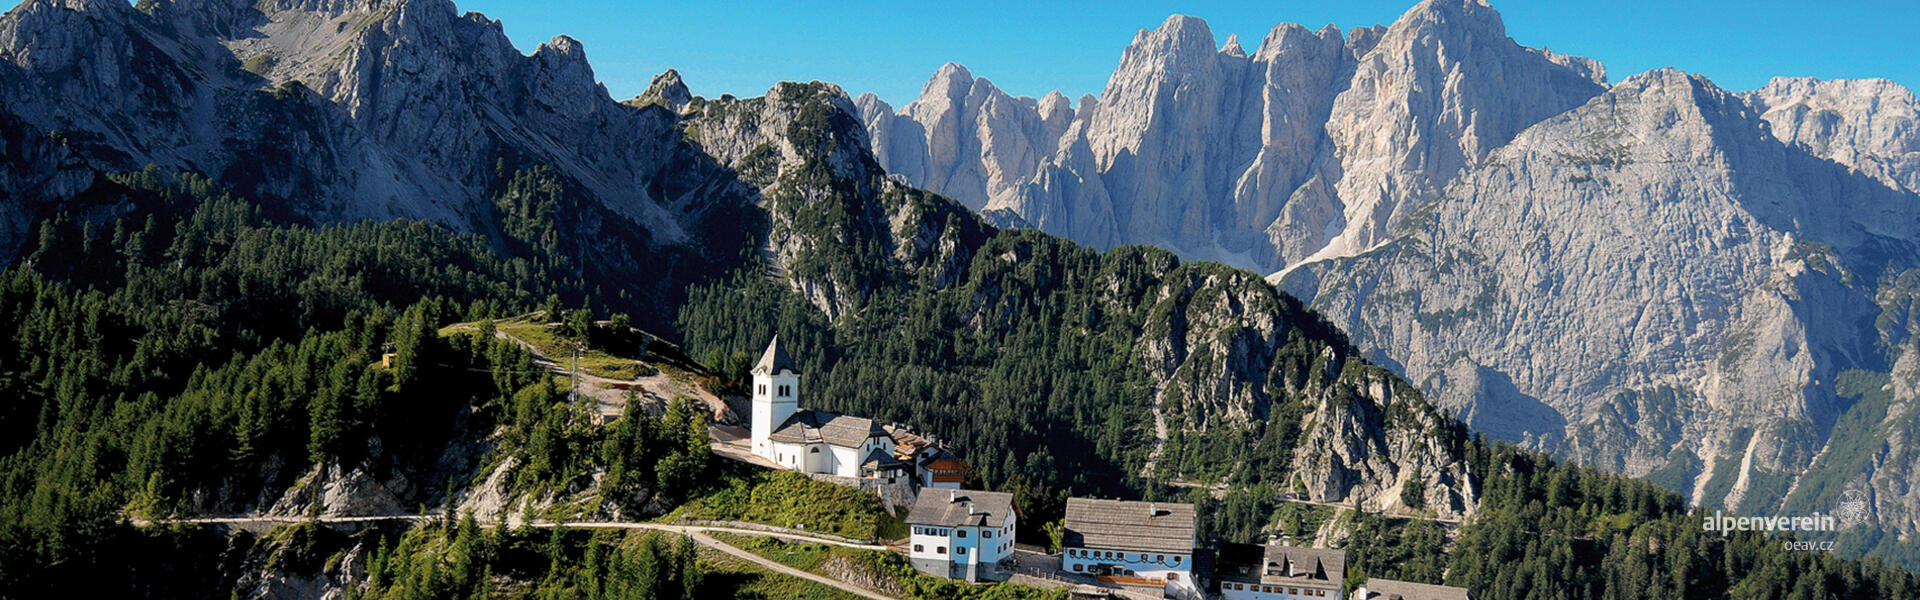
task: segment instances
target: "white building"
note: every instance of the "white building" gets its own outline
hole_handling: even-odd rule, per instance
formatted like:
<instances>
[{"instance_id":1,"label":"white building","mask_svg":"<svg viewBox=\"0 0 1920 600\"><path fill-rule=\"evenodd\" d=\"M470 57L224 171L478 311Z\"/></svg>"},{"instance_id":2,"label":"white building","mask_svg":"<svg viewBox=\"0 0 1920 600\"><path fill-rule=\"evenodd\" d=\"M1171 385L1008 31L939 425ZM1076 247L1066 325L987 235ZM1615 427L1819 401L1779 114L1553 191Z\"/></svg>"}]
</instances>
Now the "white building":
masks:
<instances>
[{"instance_id":1,"label":"white building","mask_svg":"<svg viewBox=\"0 0 1920 600\"><path fill-rule=\"evenodd\" d=\"M1465 588L1407 582L1377 578L1370 578L1355 590L1354 600L1471 600L1471 596Z\"/></svg>"},{"instance_id":2,"label":"white building","mask_svg":"<svg viewBox=\"0 0 1920 600\"><path fill-rule=\"evenodd\" d=\"M909 554L911 564L920 571L935 576L970 581L1003 581L1013 573L1002 570L1000 563L1012 555L1014 548L1017 511L1011 494L970 490L953 490L925 489L920 493L905 520L910 527Z\"/></svg>"},{"instance_id":3,"label":"white building","mask_svg":"<svg viewBox=\"0 0 1920 600\"><path fill-rule=\"evenodd\" d=\"M1188 599L1202 596L1199 587L1192 577L1194 551L1196 547L1196 514L1193 505L1184 504L1069 498L1065 511L1062 562L1062 569L1068 572L1109 578L1121 583L1162 585L1166 597Z\"/></svg>"},{"instance_id":4,"label":"white building","mask_svg":"<svg viewBox=\"0 0 1920 600\"><path fill-rule=\"evenodd\" d=\"M1219 584L1221 597L1226 600L1343 600L1345 552L1341 550L1273 544L1265 546L1227 543L1220 546L1216 554L1214 578Z\"/></svg>"},{"instance_id":5,"label":"white building","mask_svg":"<svg viewBox=\"0 0 1920 600\"><path fill-rule=\"evenodd\" d=\"M904 476L906 467L893 456L894 444L891 436L870 419L798 408L800 376L791 357L780 346L775 336L753 370L752 408L750 428L752 451L781 467L803 473L890 479Z\"/></svg>"}]
</instances>

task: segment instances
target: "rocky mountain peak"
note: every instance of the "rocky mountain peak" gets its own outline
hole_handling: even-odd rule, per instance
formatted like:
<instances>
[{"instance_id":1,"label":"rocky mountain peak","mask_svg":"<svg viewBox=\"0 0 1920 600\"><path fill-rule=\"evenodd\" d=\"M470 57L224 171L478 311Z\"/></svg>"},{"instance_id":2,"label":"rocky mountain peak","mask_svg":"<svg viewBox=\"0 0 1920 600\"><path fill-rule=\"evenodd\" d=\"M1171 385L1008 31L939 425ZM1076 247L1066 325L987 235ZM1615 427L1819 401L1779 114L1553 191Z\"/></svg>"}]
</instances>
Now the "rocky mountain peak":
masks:
<instances>
[{"instance_id":1,"label":"rocky mountain peak","mask_svg":"<svg viewBox=\"0 0 1920 600\"><path fill-rule=\"evenodd\" d=\"M1873 271L1913 269L1920 202L1768 134L1769 121L1811 126L1824 118L1795 116L1801 100L1824 96L1772 90L1781 103L1769 114L1698 75L1662 68L1632 76L1580 105L1534 124L1474 164L1373 253L1304 266L1284 283L1355 333L1357 343L1400 361L1399 370L1482 431L1560 452L1581 462L1653 478L1702 502L1766 513L1792 494L1789 483L1818 462L1835 423L1848 404L1826 385L1847 368L1884 372L1884 361L1862 345L1876 335L1857 324L1883 320ZM1833 474L1857 482L1859 469Z\"/></svg>"},{"instance_id":2,"label":"rocky mountain peak","mask_svg":"<svg viewBox=\"0 0 1920 600\"><path fill-rule=\"evenodd\" d=\"M651 100L660 102L677 112L682 110L692 101L692 95L677 71L672 68L652 78L648 89L639 97L643 102Z\"/></svg>"},{"instance_id":3,"label":"rocky mountain peak","mask_svg":"<svg viewBox=\"0 0 1920 600\"><path fill-rule=\"evenodd\" d=\"M1197 257L1273 272L1309 259L1358 253L1378 243L1405 208L1436 196L1456 175L1532 123L1579 105L1603 90L1599 63L1521 47L1506 37L1501 16L1482 1L1428 0L1388 25L1342 31L1331 24L1314 31L1292 23L1273 27L1250 57L1235 35L1218 47L1205 21L1179 14L1135 36L1099 97L1082 100L1070 128L1047 127L1038 145L1050 154L1040 162L996 160L994 180L1019 180L1016 186L987 186L985 204L1007 220L1060 233L1099 247L1147 242ZM980 189L967 179L924 176L905 163L883 159L890 169L916 183L976 205ZM901 114L942 138L950 128L937 114L909 108ZM956 73L943 71L929 87L957 92ZM1006 174L1008 164L1035 164L1032 171ZM1019 117L1055 122L1019 107Z\"/></svg>"},{"instance_id":4,"label":"rocky mountain peak","mask_svg":"<svg viewBox=\"0 0 1920 600\"><path fill-rule=\"evenodd\" d=\"M597 84L591 65L587 59L584 45L575 39L565 35L560 35L538 46L532 56L544 76L562 80L561 86L577 89L590 89Z\"/></svg>"},{"instance_id":5,"label":"rocky mountain peak","mask_svg":"<svg viewBox=\"0 0 1920 600\"><path fill-rule=\"evenodd\" d=\"M1075 116L1069 103L1057 92L1041 100L1013 97L956 63L946 63L929 78L919 97L894 114L890 105L866 93L854 102L871 138L876 159L889 172L917 181L938 182L940 192L974 209L982 208L990 198L1007 193L1049 156L1063 132L1070 126Z\"/></svg>"},{"instance_id":6,"label":"rocky mountain peak","mask_svg":"<svg viewBox=\"0 0 1920 600\"><path fill-rule=\"evenodd\" d=\"M1115 74L1116 79L1123 73L1166 71L1171 72L1186 72L1211 64L1211 58L1218 52L1213 35L1203 19L1182 15L1172 15L1159 28L1152 30L1141 30L1123 53L1121 63Z\"/></svg>"},{"instance_id":7,"label":"rocky mountain peak","mask_svg":"<svg viewBox=\"0 0 1920 600\"><path fill-rule=\"evenodd\" d=\"M1469 0L1427 0L1400 17L1359 61L1348 89L1337 97L1327 130L1346 163L1354 166L1335 185L1343 207L1345 226L1314 257L1344 256L1366 251L1385 239L1386 228L1403 216L1406 210L1438 195L1458 173L1532 124L1581 104L1604 90L1585 73L1556 63L1507 39L1499 13L1483 3Z\"/></svg>"},{"instance_id":8,"label":"rocky mountain peak","mask_svg":"<svg viewBox=\"0 0 1920 600\"><path fill-rule=\"evenodd\" d=\"M957 63L949 62L939 67L924 86L920 98L925 99L940 97L955 99L962 98L970 91L975 79L967 68Z\"/></svg>"},{"instance_id":9,"label":"rocky mountain peak","mask_svg":"<svg viewBox=\"0 0 1920 600\"><path fill-rule=\"evenodd\" d=\"M1063 112L1071 113L1072 109L1070 101L1059 90L1049 92L1038 101L1038 107L1042 115L1051 115Z\"/></svg>"},{"instance_id":10,"label":"rocky mountain peak","mask_svg":"<svg viewBox=\"0 0 1920 600\"><path fill-rule=\"evenodd\" d=\"M890 116L893 111L892 106L876 95L871 93L863 93L852 100L863 119L873 119L880 115L886 115Z\"/></svg>"},{"instance_id":11,"label":"rocky mountain peak","mask_svg":"<svg viewBox=\"0 0 1920 600\"><path fill-rule=\"evenodd\" d=\"M1247 54L1237 38L1237 34L1230 34L1227 40L1220 50L1220 54L1230 57L1241 58L1247 57Z\"/></svg>"},{"instance_id":12,"label":"rocky mountain peak","mask_svg":"<svg viewBox=\"0 0 1920 600\"><path fill-rule=\"evenodd\" d=\"M1885 79L1838 80L1824 81L1809 78L1775 78L1762 88L1740 95L1762 112L1774 135L1815 155L1855 168L1885 183L1912 192L1920 192L1920 124L1920 106L1911 90Z\"/></svg>"},{"instance_id":13,"label":"rocky mountain peak","mask_svg":"<svg viewBox=\"0 0 1920 600\"><path fill-rule=\"evenodd\" d=\"M1318 32L1313 32L1298 24L1290 23L1282 23L1271 28L1254 54L1254 59L1263 62L1272 62L1279 59L1290 48L1296 48L1310 40L1317 41L1329 36L1336 38L1340 36L1339 30L1330 26L1324 27Z\"/></svg>"},{"instance_id":14,"label":"rocky mountain peak","mask_svg":"<svg viewBox=\"0 0 1920 600\"><path fill-rule=\"evenodd\" d=\"M1498 12L1490 5L1482 0L1424 0L1407 11L1389 27L1389 31L1425 29L1433 31L1459 31L1467 33L1495 34L1504 37L1504 25Z\"/></svg>"}]
</instances>

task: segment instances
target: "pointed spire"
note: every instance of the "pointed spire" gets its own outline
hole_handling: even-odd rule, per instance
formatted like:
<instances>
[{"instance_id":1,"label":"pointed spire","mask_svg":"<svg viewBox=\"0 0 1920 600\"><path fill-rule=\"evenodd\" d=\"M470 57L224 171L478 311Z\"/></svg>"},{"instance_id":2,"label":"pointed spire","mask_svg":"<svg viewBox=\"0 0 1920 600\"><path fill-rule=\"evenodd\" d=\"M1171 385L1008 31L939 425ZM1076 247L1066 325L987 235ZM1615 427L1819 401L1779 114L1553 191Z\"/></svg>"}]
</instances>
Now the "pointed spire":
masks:
<instances>
[{"instance_id":1,"label":"pointed spire","mask_svg":"<svg viewBox=\"0 0 1920 600\"><path fill-rule=\"evenodd\" d=\"M752 372L757 375L771 375L783 370L798 373L792 358L780 347L777 335L775 335Z\"/></svg>"},{"instance_id":2,"label":"pointed spire","mask_svg":"<svg viewBox=\"0 0 1920 600\"><path fill-rule=\"evenodd\" d=\"M1221 47L1219 53L1226 56L1243 58L1247 56L1237 37L1237 34L1230 34L1227 39L1226 43Z\"/></svg>"}]
</instances>

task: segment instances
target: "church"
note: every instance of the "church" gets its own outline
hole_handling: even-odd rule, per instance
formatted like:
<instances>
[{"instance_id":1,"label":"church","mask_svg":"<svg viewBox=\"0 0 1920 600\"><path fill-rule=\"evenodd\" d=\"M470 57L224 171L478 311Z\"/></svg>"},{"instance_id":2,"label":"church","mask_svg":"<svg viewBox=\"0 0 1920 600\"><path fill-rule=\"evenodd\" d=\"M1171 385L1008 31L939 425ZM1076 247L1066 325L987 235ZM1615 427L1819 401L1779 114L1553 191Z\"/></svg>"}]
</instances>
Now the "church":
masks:
<instances>
[{"instance_id":1,"label":"church","mask_svg":"<svg viewBox=\"0 0 1920 600\"><path fill-rule=\"evenodd\" d=\"M750 430L752 452L782 468L805 473L888 480L906 477L906 466L894 456L894 441L889 433L871 419L799 408L800 375L791 356L783 349L776 335L752 371L753 381Z\"/></svg>"}]
</instances>

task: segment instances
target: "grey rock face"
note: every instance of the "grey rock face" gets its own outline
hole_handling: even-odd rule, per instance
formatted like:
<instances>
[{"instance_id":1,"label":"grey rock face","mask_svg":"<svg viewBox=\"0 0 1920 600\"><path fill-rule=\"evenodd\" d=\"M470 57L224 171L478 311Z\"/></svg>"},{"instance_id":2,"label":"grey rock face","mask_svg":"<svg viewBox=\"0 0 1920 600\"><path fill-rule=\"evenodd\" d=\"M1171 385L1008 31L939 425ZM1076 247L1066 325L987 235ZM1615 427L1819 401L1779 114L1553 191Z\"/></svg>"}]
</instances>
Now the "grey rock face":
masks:
<instances>
[{"instance_id":1,"label":"grey rock face","mask_svg":"<svg viewBox=\"0 0 1920 600\"><path fill-rule=\"evenodd\" d=\"M1352 332L1358 345L1379 349L1441 404L1458 411L1478 428L1688 491L1698 501L1763 512L1777 510L1819 455L1829 454L1833 428L1850 404L1835 393L1836 378L1850 369L1886 372L1887 353L1908 334L1875 330L1884 278L1920 264L1920 198L1773 138L1760 111L1703 79L1670 70L1633 76L1582 106L1527 129L1456 181L1439 200L1413 207L1385 245L1356 257L1310 264L1288 275L1283 284Z\"/></svg>"},{"instance_id":2,"label":"grey rock face","mask_svg":"<svg viewBox=\"0 0 1920 600\"><path fill-rule=\"evenodd\" d=\"M1801 145L1815 155L1852 167L1884 182L1912 191L1920 191L1920 107L1911 91L1883 79L1823 81L1806 78L1776 78L1764 87L1741 96L1762 111L1773 135L1789 143Z\"/></svg>"},{"instance_id":3,"label":"grey rock face","mask_svg":"<svg viewBox=\"0 0 1920 600\"><path fill-rule=\"evenodd\" d=\"M131 171L147 165L206 173L318 221L405 217L430 220L461 230L483 229L490 208L482 196L499 158L510 154L554 167L589 191L596 203L646 229L657 243L682 243L691 217L652 194L672 153L671 116L615 104L596 82L579 43L563 35L525 57L509 44L497 23L475 14L458 15L451 1L417 0L402 2L155 2L146 13L116 2L75 3L29 2L0 20L0 95L20 122L67 139L77 161L97 171Z\"/></svg>"},{"instance_id":4,"label":"grey rock face","mask_svg":"<svg viewBox=\"0 0 1920 600\"><path fill-rule=\"evenodd\" d=\"M642 105L649 101L656 101L677 112L684 110L694 97L676 70L670 69L652 79L648 89L640 97Z\"/></svg>"},{"instance_id":5,"label":"grey rock face","mask_svg":"<svg viewBox=\"0 0 1920 600\"><path fill-rule=\"evenodd\" d=\"M1165 274L1151 293L1157 298L1138 344L1154 384L1154 412L1162 430L1181 432L1231 431L1242 427L1277 426L1282 404L1298 401L1306 411L1288 472L1299 474L1297 490L1313 501L1360 504L1371 510L1400 509L1400 491L1406 482L1418 479L1427 491L1426 506L1444 518L1472 514L1479 501L1461 461L1445 437L1450 429L1416 389L1387 370L1363 362L1342 345L1323 347L1312 357L1287 356L1307 325L1318 320L1293 299L1282 295L1255 274L1208 263L1190 263L1169 269L1175 262L1161 250L1119 250L1138 253L1142 265ZM1178 478L1170 467L1148 467L1160 476Z\"/></svg>"},{"instance_id":6,"label":"grey rock face","mask_svg":"<svg viewBox=\"0 0 1920 600\"><path fill-rule=\"evenodd\" d=\"M1137 242L1277 274L1273 278L1348 329L1374 362L1391 366L1480 431L1661 482L1705 501L1761 512L1829 510L1840 490L1871 491L1879 524L1896 533L1920 532L1908 469L1850 461L1862 445L1905 455L1908 435L1874 428L1864 440L1835 429L1868 403L1841 382L1896 373L1908 357L1911 272L1920 262L1920 112L1912 93L1891 82L1778 79L1760 90L1733 95L1686 73L1658 70L1610 87L1598 62L1514 44L1496 13L1482 2L1430 0L1385 27L1314 31L1282 24L1249 54L1236 37L1217 49L1203 22L1179 16L1136 36L1101 96L1084 99L1051 156L1007 195L990 191L983 211L996 222L1052 231L1100 248ZM941 192L945 183L902 170L907 179ZM1189 400L1161 398L1170 415Z\"/></svg>"},{"instance_id":7,"label":"grey rock face","mask_svg":"<svg viewBox=\"0 0 1920 600\"><path fill-rule=\"evenodd\" d=\"M1180 15L1135 36L1097 103L1085 102L1058 140L1051 140L1049 157L1017 172L1027 161L997 160L985 168L995 181L1018 180L1019 186L985 185L985 203L973 201L980 188L967 173L973 165L926 170L911 158L883 159L883 165L918 185L960 198L1005 223L1035 227L1099 247L1141 242L1174 249L1189 258L1212 259L1263 271L1277 271L1311 257L1348 256L1374 246L1406 206L1433 198L1465 168L1527 126L1577 105L1603 90L1604 72L1595 62L1521 47L1507 39L1498 14L1480 2L1431 0L1418 5L1390 27L1356 29L1346 36L1331 27L1314 32L1295 25L1278 25L1250 56L1235 38L1219 49L1204 21ZM876 139L917 125L926 139L946 141L948 110L906 110L893 119L867 118ZM919 103L929 108L956 103L933 92L953 89L958 68L949 64L931 82ZM882 157L922 154L890 137ZM952 157L940 145L929 141L927 156ZM1022 105L1018 121L1031 122L1034 110Z\"/></svg>"},{"instance_id":8,"label":"grey rock face","mask_svg":"<svg viewBox=\"0 0 1920 600\"><path fill-rule=\"evenodd\" d=\"M875 157L888 172L901 175L916 185L938 191L975 210L984 207L991 198L1005 195L1047 158L1072 116L1072 109L1057 92L1039 101L1009 96L984 78L974 78L964 67L948 62L928 82L919 98L894 115L885 103L870 95L863 95L856 103L870 134Z\"/></svg>"},{"instance_id":9,"label":"grey rock face","mask_svg":"<svg viewBox=\"0 0 1920 600\"><path fill-rule=\"evenodd\" d=\"M1346 227L1319 255L1348 256L1379 244L1387 227L1420 202L1433 198L1460 173L1526 127L1581 104L1604 89L1590 78L1592 70L1570 68L1519 46L1506 37L1500 16L1483 2L1427 0L1397 20L1367 54L1362 55L1347 89L1339 95L1326 127L1345 173L1333 188L1345 210Z\"/></svg>"}]
</instances>

